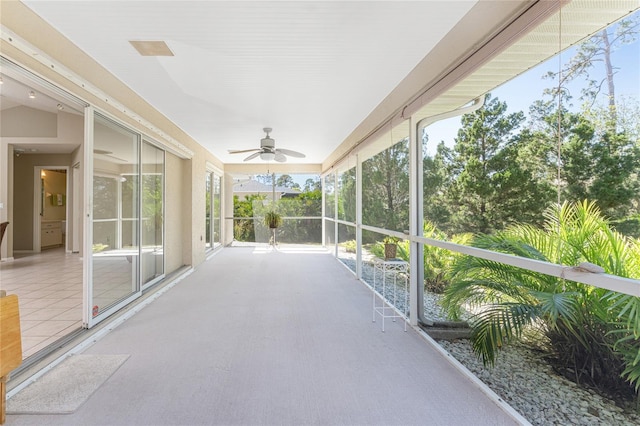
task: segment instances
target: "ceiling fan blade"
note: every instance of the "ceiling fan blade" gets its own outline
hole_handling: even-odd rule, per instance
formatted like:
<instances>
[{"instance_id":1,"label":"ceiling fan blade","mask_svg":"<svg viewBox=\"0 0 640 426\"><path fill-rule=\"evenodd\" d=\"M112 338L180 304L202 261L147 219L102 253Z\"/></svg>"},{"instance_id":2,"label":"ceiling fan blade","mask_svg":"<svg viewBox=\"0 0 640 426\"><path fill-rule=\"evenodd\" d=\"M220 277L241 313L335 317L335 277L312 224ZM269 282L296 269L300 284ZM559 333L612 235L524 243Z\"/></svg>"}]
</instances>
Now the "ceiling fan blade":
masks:
<instances>
[{"instance_id":1,"label":"ceiling fan blade","mask_svg":"<svg viewBox=\"0 0 640 426\"><path fill-rule=\"evenodd\" d=\"M109 157L110 159L114 159L124 163L128 163L128 160L113 155L112 151L110 151L99 149L94 149L93 152L97 155L102 155L105 157Z\"/></svg>"},{"instance_id":2,"label":"ceiling fan blade","mask_svg":"<svg viewBox=\"0 0 640 426\"><path fill-rule=\"evenodd\" d=\"M277 149L275 155L274 160L277 162L286 162L286 157L283 153L277 152Z\"/></svg>"},{"instance_id":3,"label":"ceiling fan blade","mask_svg":"<svg viewBox=\"0 0 640 426\"><path fill-rule=\"evenodd\" d=\"M229 155L230 154L247 153L247 152L260 151L260 149L248 149L244 150L228 150Z\"/></svg>"},{"instance_id":4,"label":"ceiling fan blade","mask_svg":"<svg viewBox=\"0 0 640 426\"><path fill-rule=\"evenodd\" d=\"M305 155L296 151L294 151L286 149L283 149L279 148L281 149L276 149L276 153L277 152L293 157L300 158L305 158Z\"/></svg>"},{"instance_id":5,"label":"ceiling fan blade","mask_svg":"<svg viewBox=\"0 0 640 426\"><path fill-rule=\"evenodd\" d=\"M258 150L258 152L256 152L250 155L243 160L244 161L248 161L253 159L257 157L261 154L261 150Z\"/></svg>"},{"instance_id":6,"label":"ceiling fan blade","mask_svg":"<svg viewBox=\"0 0 640 426\"><path fill-rule=\"evenodd\" d=\"M129 161L125 159L115 156L116 155L105 154L105 156L110 157L114 159L124 163L128 163Z\"/></svg>"}]
</instances>

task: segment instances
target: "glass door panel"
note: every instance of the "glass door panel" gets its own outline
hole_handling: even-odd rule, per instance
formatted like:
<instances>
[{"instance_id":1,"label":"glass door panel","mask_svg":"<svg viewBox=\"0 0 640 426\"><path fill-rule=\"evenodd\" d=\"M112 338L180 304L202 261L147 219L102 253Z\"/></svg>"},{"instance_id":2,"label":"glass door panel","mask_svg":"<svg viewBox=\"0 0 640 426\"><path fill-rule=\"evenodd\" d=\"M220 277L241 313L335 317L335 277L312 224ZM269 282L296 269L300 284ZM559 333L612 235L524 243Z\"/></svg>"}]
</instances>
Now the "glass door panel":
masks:
<instances>
[{"instance_id":1,"label":"glass door panel","mask_svg":"<svg viewBox=\"0 0 640 426\"><path fill-rule=\"evenodd\" d=\"M212 173L207 171L206 176L205 186L205 190L206 212L205 210L206 220L205 230L206 242L205 249L209 250L213 248L212 241L212 208L213 210L212 201Z\"/></svg>"},{"instance_id":2,"label":"glass door panel","mask_svg":"<svg viewBox=\"0 0 640 426\"><path fill-rule=\"evenodd\" d=\"M142 147L142 253L141 257L142 279L143 286L152 284L164 275L164 245L163 241L164 219L164 151L144 141Z\"/></svg>"},{"instance_id":3,"label":"glass door panel","mask_svg":"<svg viewBox=\"0 0 640 426\"><path fill-rule=\"evenodd\" d=\"M140 292L138 276L140 247L139 240L139 141L138 135L96 114L94 126L93 175L93 223L91 308L94 318Z\"/></svg>"},{"instance_id":4,"label":"glass door panel","mask_svg":"<svg viewBox=\"0 0 640 426\"><path fill-rule=\"evenodd\" d=\"M214 174L213 177L213 246L218 247L221 243L221 180L220 176Z\"/></svg>"}]
</instances>

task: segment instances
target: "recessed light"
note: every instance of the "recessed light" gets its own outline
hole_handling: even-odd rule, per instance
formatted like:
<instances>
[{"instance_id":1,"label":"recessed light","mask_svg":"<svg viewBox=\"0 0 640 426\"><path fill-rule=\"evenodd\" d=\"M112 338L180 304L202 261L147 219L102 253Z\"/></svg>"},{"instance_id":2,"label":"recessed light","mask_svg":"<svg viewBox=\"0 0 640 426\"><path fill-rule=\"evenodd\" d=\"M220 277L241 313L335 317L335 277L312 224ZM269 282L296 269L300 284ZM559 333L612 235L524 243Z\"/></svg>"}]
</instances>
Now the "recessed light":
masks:
<instances>
[{"instance_id":1,"label":"recessed light","mask_svg":"<svg viewBox=\"0 0 640 426\"><path fill-rule=\"evenodd\" d=\"M144 41L140 40L138 41L129 41L138 52L143 56L174 56L173 52L170 49L164 41Z\"/></svg>"},{"instance_id":2,"label":"recessed light","mask_svg":"<svg viewBox=\"0 0 640 426\"><path fill-rule=\"evenodd\" d=\"M28 96L31 99L35 99L36 97L36 95L34 91L29 91Z\"/></svg>"}]
</instances>

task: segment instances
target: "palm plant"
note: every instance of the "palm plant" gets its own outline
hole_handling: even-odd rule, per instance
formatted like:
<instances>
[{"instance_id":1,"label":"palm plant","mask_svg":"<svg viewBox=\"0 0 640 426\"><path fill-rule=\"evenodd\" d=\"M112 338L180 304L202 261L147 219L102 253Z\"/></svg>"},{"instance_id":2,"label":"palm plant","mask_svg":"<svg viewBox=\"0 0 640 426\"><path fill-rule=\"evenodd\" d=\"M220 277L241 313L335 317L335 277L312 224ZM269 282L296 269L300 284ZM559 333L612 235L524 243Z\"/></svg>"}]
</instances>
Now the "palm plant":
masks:
<instances>
[{"instance_id":1,"label":"palm plant","mask_svg":"<svg viewBox=\"0 0 640 426\"><path fill-rule=\"evenodd\" d=\"M471 320L473 349L486 365L492 365L500 348L509 341L521 338L526 330L537 330L547 341L546 351L567 368L563 371L573 371L575 381L590 380L592 385L602 388L620 388L625 382L618 378L622 375L638 388L640 373L640 298L633 297L496 262L464 255L456 261L451 270L451 283L446 290L443 305L453 315L465 305L477 310ZM564 204L547 210L545 214L546 221L542 228L525 225L516 225L494 235L483 235L475 237L473 245L480 248L553 263L573 266L585 261L600 265L606 273L633 278L640 278L640 257L639 244L612 230L595 205L586 201L578 204Z\"/></svg>"}]
</instances>

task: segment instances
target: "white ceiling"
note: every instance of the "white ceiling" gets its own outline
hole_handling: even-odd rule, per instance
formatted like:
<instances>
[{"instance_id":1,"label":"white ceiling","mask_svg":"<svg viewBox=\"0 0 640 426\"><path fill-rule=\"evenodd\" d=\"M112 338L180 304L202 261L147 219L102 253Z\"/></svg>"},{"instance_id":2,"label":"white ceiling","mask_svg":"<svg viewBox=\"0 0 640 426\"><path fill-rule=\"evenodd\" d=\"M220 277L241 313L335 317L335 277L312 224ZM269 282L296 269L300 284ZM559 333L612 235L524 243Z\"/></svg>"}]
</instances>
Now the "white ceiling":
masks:
<instances>
[{"instance_id":1,"label":"white ceiling","mask_svg":"<svg viewBox=\"0 0 640 426\"><path fill-rule=\"evenodd\" d=\"M225 163L240 163L246 155L229 155L226 150L258 148L263 127L272 127L276 146L306 153L306 159L289 159L297 163L321 163L377 106L474 5L476 1L282 1L65 1L23 0L29 7ZM130 45L129 40L164 40L174 53L173 57L143 57Z\"/></svg>"}]
</instances>

